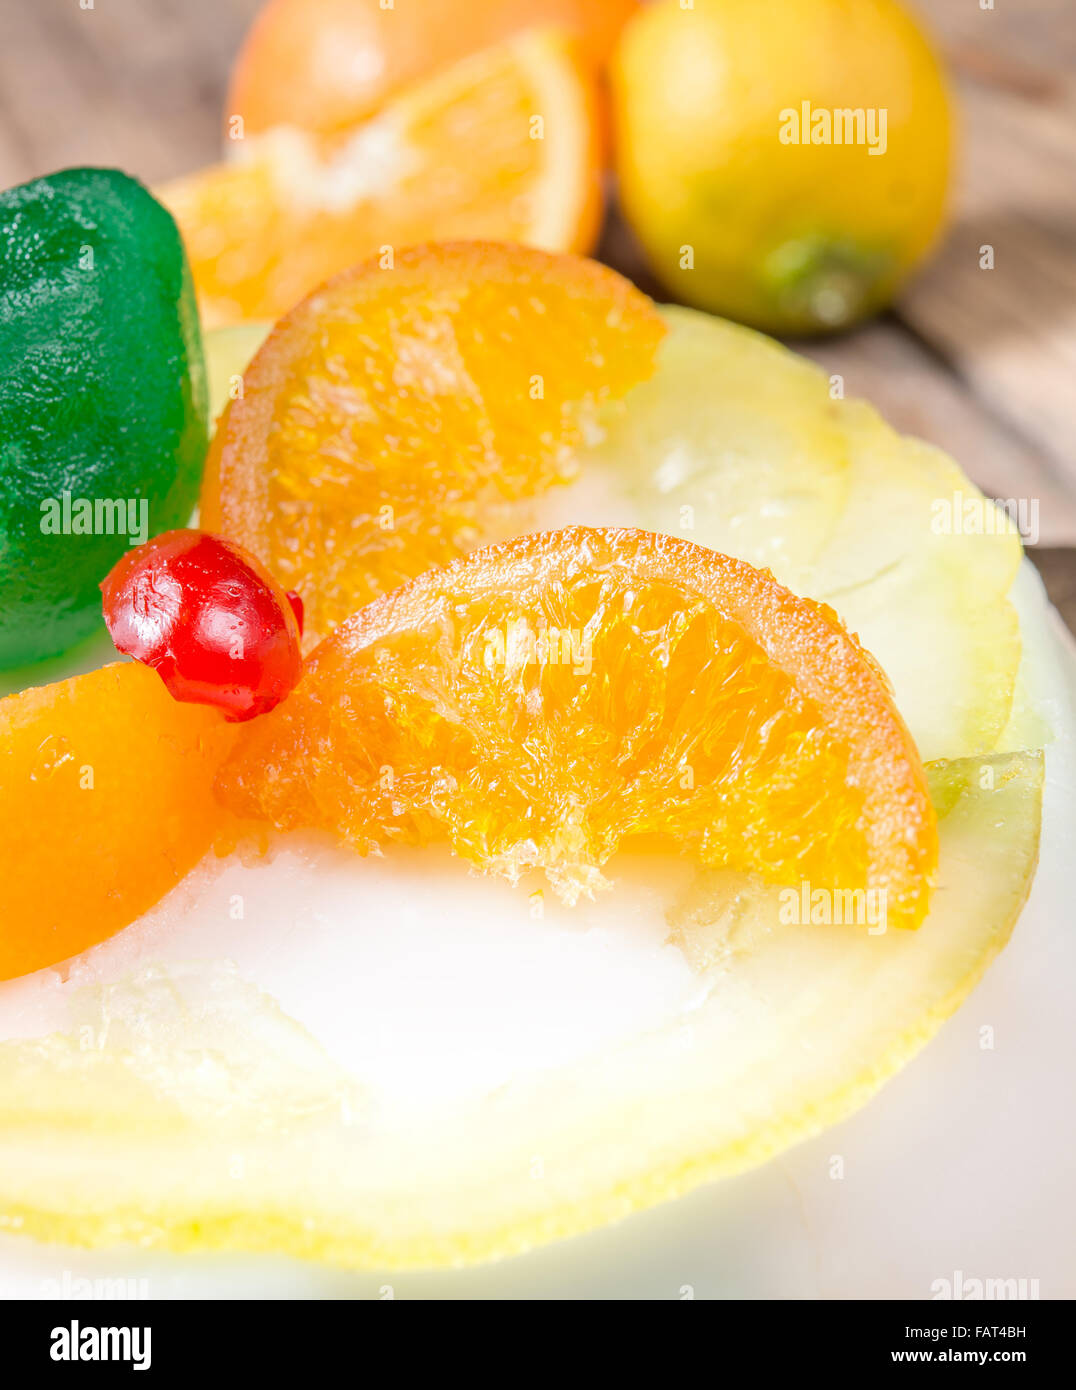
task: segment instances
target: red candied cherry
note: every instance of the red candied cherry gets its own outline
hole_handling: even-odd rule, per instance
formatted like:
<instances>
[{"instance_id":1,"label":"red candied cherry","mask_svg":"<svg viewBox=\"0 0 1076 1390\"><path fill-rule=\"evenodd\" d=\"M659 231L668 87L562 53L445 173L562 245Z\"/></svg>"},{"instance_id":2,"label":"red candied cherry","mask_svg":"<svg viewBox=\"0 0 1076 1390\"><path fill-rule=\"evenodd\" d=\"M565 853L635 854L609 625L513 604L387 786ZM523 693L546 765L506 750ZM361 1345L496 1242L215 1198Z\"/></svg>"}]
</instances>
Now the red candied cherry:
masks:
<instances>
[{"instance_id":1,"label":"red candied cherry","mask_svg":"<svg viewBox=\"0 0 1076 1390\"><path fill-rule=\"evenodd\" d=\"M117 649L156 670L175 700L217 706L231 722L248 720L273 708L291 691L301 675L302 603L297 594L286 594L260 562L233 542L204 532L184 529L166 532L124 555L102 583L104 618Z\"/></svg>"}]
</instances>

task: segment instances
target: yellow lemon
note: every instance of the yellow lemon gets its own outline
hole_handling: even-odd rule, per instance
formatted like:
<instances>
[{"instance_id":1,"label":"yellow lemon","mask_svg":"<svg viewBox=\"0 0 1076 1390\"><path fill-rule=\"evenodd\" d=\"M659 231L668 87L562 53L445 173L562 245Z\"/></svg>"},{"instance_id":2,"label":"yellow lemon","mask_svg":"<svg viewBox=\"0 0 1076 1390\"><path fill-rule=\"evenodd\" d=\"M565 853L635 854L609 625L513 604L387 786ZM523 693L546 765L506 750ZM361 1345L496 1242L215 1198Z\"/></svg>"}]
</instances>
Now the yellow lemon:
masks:
<instances>
[{"instance_id":1,"label":"yellow lemon","mask_svg":"<svg viewBox=\"0 0 1076 1390\"><path fill-rule=\"evenodd\" d=\"M659 277L679 299L774 332L809 333L840 327L882 307L931 247L943 219L950 174L953 116L944 73L927 38L909 13L891 0L663 0L639 13L623 34L612 65L619 172L624 209Z\"/></svg>"}]
</instances>

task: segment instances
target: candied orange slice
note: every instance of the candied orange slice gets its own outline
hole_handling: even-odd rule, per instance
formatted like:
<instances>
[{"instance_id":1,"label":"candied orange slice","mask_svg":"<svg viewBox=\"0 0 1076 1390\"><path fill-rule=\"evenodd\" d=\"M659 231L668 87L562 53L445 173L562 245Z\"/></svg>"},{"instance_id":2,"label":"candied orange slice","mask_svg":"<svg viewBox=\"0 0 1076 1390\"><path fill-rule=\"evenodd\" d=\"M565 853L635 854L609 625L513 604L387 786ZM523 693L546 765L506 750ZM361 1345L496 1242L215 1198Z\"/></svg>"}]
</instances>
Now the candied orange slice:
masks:
<instances>
[{"instance_id":1,"label":"candied orange slice","mask_svg":"<svg viewBox=\"0 0 1076 1390\"><path fill-rule=\"evenodd\" d=\"M702 862L831 891L880 890L888 924L915 927L926 911L938 846L936 821L920 760L879 668L828 607L794 596L767 572L686 541L634 530L572 528L497 544L420 578L360 610L317 649L298 688L281 707L243 732L217 786L230 808L286 828L328 829L366 854L391 842L444 842L475 865L513 880L537 867L568 902L602 885L602 867L628 837L661 835Z\"/></svg>"},{"instance_id":2,"label":"candied orange slice","mask_svg":"<svg viewBox=\"0 0 1076 1390\"><path fill-rule=\"evenodd\" d=\"M286 588L298 589L307 605L307 631L322 635L378 594L511 530L505 509L571 474L573 453L602 405L651 373L664 326L652 303L621 277L594 262L515 246L461 242L414 248L396 256L392 270L375 261L330 281L279 323L243 375L243 392L222 417L207 462L201 505L202 526L235 539L262 560Z\"/></svg>"},{"instance_id":3,"label":"candied orange slice","mask_svg":"<svg viewBox=\"0 0 1076 1390\"><path fill-rule=\"evenodd\" d=\"M237 159L178 179L157 191L181 227L205 323L212 326L253 318L276 318L330 276L370 256L433 238L485 237L561 250L586 251L596 239L601 215L600 142L593 75L569 39L553 32L530 32L465 60L396 97L376 118L330 145L293 127L236 144Z\"/></svg>"},{"instance_id":4,"label":"candied orange slice","mask_svg":"<svg viewBox=\"0 0 1076 1390\"><path fill-rule=\"evenodd\" d=\"M135 663L119 663L48 686L28 689L0 701L0 978L14 977L57 963L112 935L156 903L207 851L224 818L212 795L213 777L235 734L215 710L175 703L154 671Z\"/></svg>"}]
</instances>

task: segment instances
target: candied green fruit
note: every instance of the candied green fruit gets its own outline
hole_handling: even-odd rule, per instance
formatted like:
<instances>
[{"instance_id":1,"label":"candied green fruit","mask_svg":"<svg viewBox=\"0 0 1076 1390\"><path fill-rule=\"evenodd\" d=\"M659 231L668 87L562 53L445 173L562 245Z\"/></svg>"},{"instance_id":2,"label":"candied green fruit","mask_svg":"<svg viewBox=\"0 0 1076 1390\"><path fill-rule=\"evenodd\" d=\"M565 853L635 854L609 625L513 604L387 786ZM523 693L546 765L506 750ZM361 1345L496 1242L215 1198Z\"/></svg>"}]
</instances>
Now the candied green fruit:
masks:
<instances>
[{"instance_id":1,"label":"candied green fruit","mask_svg":"<svg viewBox=\"0 0 1076 1390\"><path fill-rule=\"evenodd\" d=\"M0 193L0 588L0 669L59 654L101 626L99 583L128 546L187 521L196 500L207 441L207 392L197 311L182 242L172 217L137 181L115 169L67 169Z\"/></svg>"}]
</instances>

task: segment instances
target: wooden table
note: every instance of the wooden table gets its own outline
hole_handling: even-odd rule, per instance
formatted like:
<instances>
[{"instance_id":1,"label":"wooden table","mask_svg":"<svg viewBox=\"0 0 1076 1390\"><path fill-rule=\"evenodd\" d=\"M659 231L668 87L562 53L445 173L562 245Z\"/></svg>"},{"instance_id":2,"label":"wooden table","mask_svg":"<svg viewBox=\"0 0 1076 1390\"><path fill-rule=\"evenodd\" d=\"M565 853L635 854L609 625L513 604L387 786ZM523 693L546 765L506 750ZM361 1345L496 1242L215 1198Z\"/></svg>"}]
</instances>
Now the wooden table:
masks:
<instances>
[{"instance_id":1,"label":"wooden table","mask_svg":"<svg viewBox=\"0 0 1076 1390\"><path fill-rule=\"evenodd\" d=\"M1038 499L1041 543L1032 553L1071 628L1076 628L1076 471L1076 20L1069 0L998 0L991 11L974 0L921 0L954 72L963 108L963 156L955 216L946 242L890 315L843 337L804 346L809 354L845 379L845 392L870 397L897 428L933 440L955 456L985 491L997 497ZM226 70L260 0L96 0L85 10L74 0L0 0L0 185L6 186L69 164L117 164L151 183L187 171L217 156ZM612 225L602 247L623 268L638 268L624 230ZM979 247L994 247L995 269L980 270Z\"/></svg>"}]
</instances>

